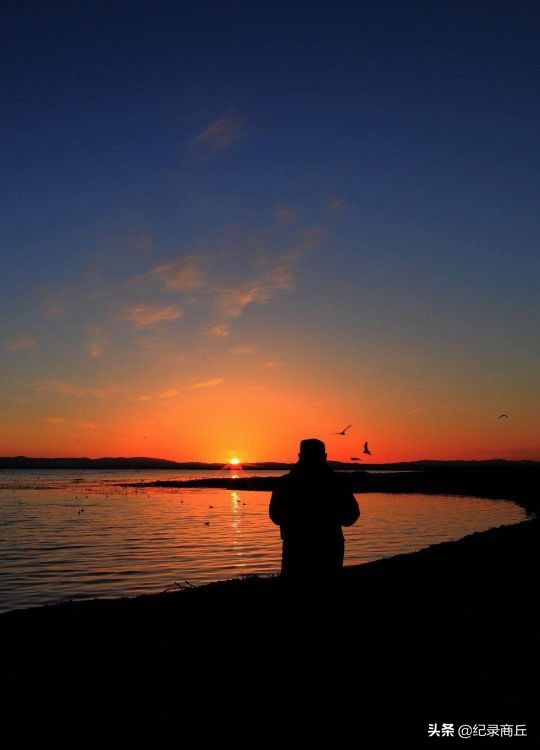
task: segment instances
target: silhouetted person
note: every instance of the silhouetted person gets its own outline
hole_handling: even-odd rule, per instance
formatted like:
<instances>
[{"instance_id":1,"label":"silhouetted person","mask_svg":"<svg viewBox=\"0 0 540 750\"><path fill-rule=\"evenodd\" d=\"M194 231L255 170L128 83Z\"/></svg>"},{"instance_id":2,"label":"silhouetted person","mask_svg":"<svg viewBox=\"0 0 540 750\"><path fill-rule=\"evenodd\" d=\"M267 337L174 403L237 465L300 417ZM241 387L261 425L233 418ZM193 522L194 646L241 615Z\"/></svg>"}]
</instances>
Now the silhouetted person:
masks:
<instances>
[{"instance_id":1,"label":"silhouetted person","mask_svg":"<svg viewBox=\"0 0 540 750\"><path fill-rule=\"evenodd\" d=\"M344 551L344 541L342 526L352 526L360 515L358 503L342 477L336 474L327 464L324 442L316 439L301 440L298 462L288 475L281 478L272 494L269 511L271 521L280 526L283 543L281 574L285 576L320 575L326 576L335 574L343 567Z\"/></svg>"}]
</instances>

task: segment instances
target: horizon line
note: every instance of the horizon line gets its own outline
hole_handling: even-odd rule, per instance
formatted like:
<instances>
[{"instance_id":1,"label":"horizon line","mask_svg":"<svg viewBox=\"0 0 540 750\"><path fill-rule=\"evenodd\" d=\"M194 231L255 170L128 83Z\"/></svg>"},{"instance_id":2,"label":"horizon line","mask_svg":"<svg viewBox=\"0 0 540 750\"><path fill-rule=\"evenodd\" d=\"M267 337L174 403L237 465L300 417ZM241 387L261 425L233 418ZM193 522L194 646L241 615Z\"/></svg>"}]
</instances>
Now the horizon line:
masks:
<instances>
[{"instance_id":1,"label":"horizon line","mask_svg":"<svg viewBox=\"0 0 540 750\"><path fill-rule=\"evenodd\" d=\"M101 456L94 458L87 456L31 456L19 454L10 456L0 456L0 461L15 461L19 460L32 461L102 461L106 460L125 461L148 461L169 463L179 465L188 464L231 466L230 462L216 461L205 461L192 459L186 460L169 459L149 456ZM430 459L426 458L409 460L378 461L347 461L335 459L327 459L328 463L340 464L354 466L390 465L403 464L434 463L540 463L538 459L517 458L509 459L498 457L493 457L488 459L460 458L444 458ZM261 464L272 464L295 465L298 461L274 460L261 460L241 462L235 467L254 466Z\"/></svg>"}]
</instances>

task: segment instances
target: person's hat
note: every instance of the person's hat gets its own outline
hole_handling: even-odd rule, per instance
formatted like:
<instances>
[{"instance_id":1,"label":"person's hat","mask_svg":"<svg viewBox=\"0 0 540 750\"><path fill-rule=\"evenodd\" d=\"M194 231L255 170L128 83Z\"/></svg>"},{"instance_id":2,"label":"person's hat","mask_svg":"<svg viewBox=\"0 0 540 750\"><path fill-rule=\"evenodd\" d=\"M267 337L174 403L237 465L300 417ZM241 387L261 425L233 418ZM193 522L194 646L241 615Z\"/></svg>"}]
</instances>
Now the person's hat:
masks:
<instances>
[{"instance_id":1,"label":"person's hat","mask_svg":"<svg viewBox=\"0 0 540 750\"><path fill-rule=\"evenodd\" d=\"M316 461L324 460L326 456L325 444L320 440L312 438L310 439L305 439L300 442L300 457L305 460L318 460Z\"/></svg>"}]
</instances>

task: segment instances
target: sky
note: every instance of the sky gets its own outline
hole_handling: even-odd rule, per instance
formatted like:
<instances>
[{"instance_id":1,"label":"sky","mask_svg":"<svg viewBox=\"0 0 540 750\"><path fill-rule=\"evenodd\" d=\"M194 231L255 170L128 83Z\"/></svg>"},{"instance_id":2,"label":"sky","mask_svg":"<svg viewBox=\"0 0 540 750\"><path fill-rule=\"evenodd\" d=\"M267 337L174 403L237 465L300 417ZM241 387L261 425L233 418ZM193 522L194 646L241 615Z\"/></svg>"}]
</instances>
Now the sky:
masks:
<instances>
[{"instance_id":1,"label":"sky","mask_svg":"<svg viewBox=\"0 0 540 750\"><path fill-rule=\"evenodd\" d=\"M0 455L63 456L151 456L183 461L295 461L300 438L319 437L335 461L357 456L368 439L375 462L426 459L540 459L540 278L539 227L540 7L537 2L462 0L378 2L198 2L163 0L39 2L4 0L1 11L1 95ZM329 434L351 424L346 437Z\"/></svg>"}]
</instances>

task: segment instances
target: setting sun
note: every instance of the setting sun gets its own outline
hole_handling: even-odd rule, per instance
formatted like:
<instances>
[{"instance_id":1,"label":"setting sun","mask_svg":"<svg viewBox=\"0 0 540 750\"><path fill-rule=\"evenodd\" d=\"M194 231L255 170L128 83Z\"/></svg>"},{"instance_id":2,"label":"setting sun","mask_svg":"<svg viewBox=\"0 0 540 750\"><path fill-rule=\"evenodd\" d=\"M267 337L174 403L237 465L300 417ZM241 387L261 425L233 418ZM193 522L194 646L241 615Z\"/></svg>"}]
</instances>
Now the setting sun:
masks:
<instances>
[{"instance_id":1,"label":"setting sun","mask_svg":"<svg viewBox=\"0 0 540 750\"><path fill-rule=\"evenodd\" d=\"M233 458L230 460L230 464L236 466L240 464L240 460L237 458Z\"/></svg>"}]
</instances>

